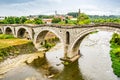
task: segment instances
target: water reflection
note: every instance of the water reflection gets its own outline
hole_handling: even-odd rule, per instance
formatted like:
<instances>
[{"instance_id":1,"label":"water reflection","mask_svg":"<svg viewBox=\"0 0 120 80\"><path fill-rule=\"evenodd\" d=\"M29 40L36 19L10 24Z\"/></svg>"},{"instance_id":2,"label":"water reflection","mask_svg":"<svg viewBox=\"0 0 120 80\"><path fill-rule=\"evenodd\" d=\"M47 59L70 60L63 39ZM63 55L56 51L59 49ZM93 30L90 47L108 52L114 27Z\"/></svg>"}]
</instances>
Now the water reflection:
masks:
<instances>
[{"instance_id":1,"label":"water reflection","mask_svg":"<svg viewBox=\"0 0 120 80\"><path fill-rule=\"evenodd\" d=\"M83 80L80 70L79 65L77 60L75 63L67 65L68 66L64 66L62 70L60 69L58 68L60 67L57 67L54 65L49 64L49 62L46 57L42 60L40 58L36 59L31 63L33 67L34 67L38 70L36 71L41 71L39 72L43 71L45 71L41 73L48 78L51 78L53 80ZM41 65L38 65L39 64Z\"/></svg>"},{"instance_id":2,"label":"water reflection","mask_svg":"<svg viewBox=\"0 0 120 80\"><path fill-rule=\"evenodd\" d=\"M75 63L65 66L64 67L64 68L57 78L56 80L83 80L79 67L78 62L77 60Z\"/></svg>"}]
</instances>

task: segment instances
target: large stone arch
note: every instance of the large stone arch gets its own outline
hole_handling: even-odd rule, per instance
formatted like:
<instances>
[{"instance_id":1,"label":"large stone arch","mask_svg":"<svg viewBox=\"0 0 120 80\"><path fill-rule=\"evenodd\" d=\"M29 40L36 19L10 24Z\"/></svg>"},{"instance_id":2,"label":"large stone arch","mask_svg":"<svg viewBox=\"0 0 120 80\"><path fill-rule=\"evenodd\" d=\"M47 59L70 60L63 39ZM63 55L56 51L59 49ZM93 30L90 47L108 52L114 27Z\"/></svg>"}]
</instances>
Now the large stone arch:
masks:
<instances>
[{"instance_id":1,"label":"large stone arch","mask_svg":"<svg viewBox=\"0 0 120 80\"><path fill-rule=\"evenodd\" d=\"M15 28L16 30L16 37L21 38L26 38L32 40L33 40L33 32L32 28L27 27L23 26L19 26Z\"/></svg>"},{"instance_id":2,"label":"large stone arch","mask_svg":"<svg viewBox=\"0 0 120 80\"><path fill-rule=\"evenodd\" d=\"M106 31L113 32L120 33L120 29L113 27L105 26L101 26L99 27L95 27L87 28L81 32L79 34L77 37L71 45L71 48L70 46L68 56L71 56L69 57L73 56L78 55L79 51L78 53L80 45L83 39L92 32L99 31ZM69 54L69 53L70 53L71 54Z\"/></svg>"},{"instance_id":3,"label":"large stone arch","mask_svg":"<svg viewBox=\"0 0 120 80\"><path fill-rule=\"evenodd\" d=\"M10 34L15 35L14 32L14 27L9 26L5 26L4 29L4 34Z\"/></svg>"},{"instance_id":4,"label":"large stone arch","mask_svg":"<svg viewBox=\"0 0 120 80\"><path fill-rule=\"evenodd\" d=\"M48 32L52 32L54 34L59 38L60 42L64 43L63 42L63 40L59 34L53 29L42 29L37 33L36 33L34 37L34 41L35 47L39 50L41 46L40 45L43 40L44 42L44 39L46 35Z\"/></svg>"}]
</instances>

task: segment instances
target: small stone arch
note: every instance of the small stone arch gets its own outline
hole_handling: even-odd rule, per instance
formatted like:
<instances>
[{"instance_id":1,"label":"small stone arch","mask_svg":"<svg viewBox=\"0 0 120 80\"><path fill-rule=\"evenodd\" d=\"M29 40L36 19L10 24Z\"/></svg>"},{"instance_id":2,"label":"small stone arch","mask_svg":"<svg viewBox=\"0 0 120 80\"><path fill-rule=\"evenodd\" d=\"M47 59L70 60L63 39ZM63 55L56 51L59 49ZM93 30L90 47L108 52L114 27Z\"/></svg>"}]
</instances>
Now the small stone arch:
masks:
<instances>
[{"instance_id":1,"label":"small stone arch","mask_svg":"<svg viewBox=\"0 0 120 80\"><path fill-rule=\"evenodd\" d=\"M20 38L27 38L28 34L28 32L25 32L27 31L23 28L21 28L18 30L17 37Z\"/></svg>"},{"instance_id":2,"label":"small stone arch","mask_svg":"<svg viewBox=\"0 0 120 80\"><path fill-rule=\"evenodd\" d=\"M13 34L13 32L11 28L10 27L6 27L5 32L5 34Z\"/></svg>"},{"instance_id":3,"label":"small stone arch","mask_svg":"<svg viewBox=\"0 0 120 80\"><path fill-rule=\"evenodd\" d=\"M16 27L16 37L20 38L24 38L32 40L33 39L32 35L33 37L32 32L32 30L33 29L22 26L18 26L20 27Z\"/></svg>"}]
</instances>

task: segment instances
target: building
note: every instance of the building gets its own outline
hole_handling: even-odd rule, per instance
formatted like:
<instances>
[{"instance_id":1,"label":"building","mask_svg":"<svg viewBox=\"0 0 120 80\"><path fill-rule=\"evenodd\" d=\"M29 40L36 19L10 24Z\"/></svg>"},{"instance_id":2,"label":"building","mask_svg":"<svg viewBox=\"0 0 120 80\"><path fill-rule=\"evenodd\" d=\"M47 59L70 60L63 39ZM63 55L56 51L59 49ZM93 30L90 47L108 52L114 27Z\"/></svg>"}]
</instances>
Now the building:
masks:
<instances>
[{"instance_id":1,"label":"building","mask_svg":"<svg viewBox=\"0 0 120 80\"><path fill-rule=\"evenodd\" d=\"M51 24L52 23L52 19L42 19L43 23L47 24Z\"/></svg>"},{"instance_id":2,"label":"building","mask_svg":"<svg viewBox=\"0 0 120 80\"><path fill-rule=\"evenodd\" d=\"M6 18L4 16L0 16L0 20L4 20Z\"/></svg>"}]
</instances>

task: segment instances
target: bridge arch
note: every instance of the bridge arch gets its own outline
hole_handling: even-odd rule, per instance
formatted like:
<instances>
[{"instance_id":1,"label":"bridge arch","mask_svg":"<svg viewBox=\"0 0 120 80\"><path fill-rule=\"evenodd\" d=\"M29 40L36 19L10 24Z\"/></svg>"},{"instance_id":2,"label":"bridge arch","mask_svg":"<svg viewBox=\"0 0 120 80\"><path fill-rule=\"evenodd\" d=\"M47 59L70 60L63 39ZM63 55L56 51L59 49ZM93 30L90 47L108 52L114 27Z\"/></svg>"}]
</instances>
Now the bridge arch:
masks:
<instances>
[{"instance_id":1,"label":"bridge arch","mask_svg":"<svg viewBox=\"0 0 120 80\"><path fill-rule=\"evenodd\" d=\"M4 34L13 34L14 36L14 33L11 27L6 27L4 32L6 33Z\"/></svg>"},{"instance_id":2,"label":"bridge arch","mask_svg":"<svg viewBox=\"0 0 120 80\"><path fill-rule=\"evenodd\" d=\"M104 26L105 27L101 26L99 27L89 28L81 32L80 33L73 43L72 44L70 50L71 54L74 55L78 55L79 51L78 53L80 45L84 38L92 32L99 31L104 31L113 32L120 33L120 29L114 27Z\"/></svg>"},{"instance_id":3,"label":"bridge arch","mask_svg":"<svg viewBox=\"0 0 120 80\"><path fill-rule=\"evenodd\" d=\"M58 35L54 30L50 29L45 29L40 31L39 31L34 38L34 43L36 48L39 49L41 46L44 40L44 39L48 32L50 32L54 34L55 36L59 38L60 42L64 43L63 42L63 38L62 40L61 36Z\"/></svg>"},{"instance_id":4,"label":"bridge arch","mask_svg":"<svg viewBox=\"0 0 120 80\"><path fill-rule=\"evenodd\" d=\"M32 40L33 38L33 34L32 36L33 31L32 33L33 30L30 28L23 26L19 26L15 28L16 30L16 37L21 38L26 38Z\"/></svg>"},{"instance_id":5,"label":"bridge arch","mask_svg":"<svg viewBox=\"0 0 120 80\"><path fill-rule=\"evenodd\" d=\"M26 29L22 28L20 28L17 33L17 37L20 38L29 38L27 36L29 35L27 31L26 33Z\"/></svg>"}]
</instances>

